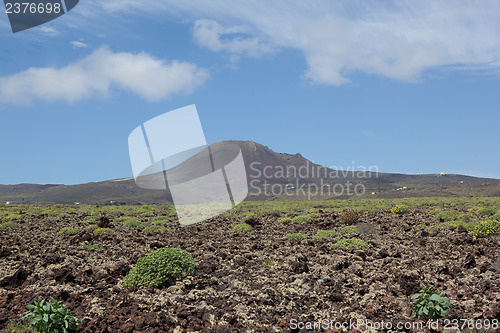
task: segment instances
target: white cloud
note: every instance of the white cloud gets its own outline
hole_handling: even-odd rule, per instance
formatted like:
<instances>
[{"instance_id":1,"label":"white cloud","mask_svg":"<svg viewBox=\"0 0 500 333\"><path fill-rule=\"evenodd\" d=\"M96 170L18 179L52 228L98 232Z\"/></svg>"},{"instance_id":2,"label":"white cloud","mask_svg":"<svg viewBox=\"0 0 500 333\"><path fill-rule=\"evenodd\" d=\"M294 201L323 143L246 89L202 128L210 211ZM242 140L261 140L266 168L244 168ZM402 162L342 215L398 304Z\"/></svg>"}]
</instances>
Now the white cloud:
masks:
<instances>
[{"instance_id":1,"label":"white cloud","mask_svg":"<svg viewBox=\"0 0 500 333\"><path fill-rule=\"evenodd\" d=\"M88 45L82 42L78 41L71 41L70 44L75 48L87 48L88 46Z\"/></svg>"},{"instance_id":2,"label":"white cloud","mask_svg":"<svg viewBox=\"0 0 500 333\"><path fill-rule=\"evenodd\" d=\"M31 68L27 70L10 76L0 77L0 102L18 104L28 104L36 100L72 102L95 96L107 96L113 87L133 93L148 101L156 101L164 99L176 94L189 93L208 79L208 72L191 63L175 61L167 63L146 53L114 53L104 46L97 49L87 57L60 68L47 67L43 68Z\"/></svg>"},{"instance_id":3,"label":"white cloud","mask_svg":"<svg viewBox=\"0 0 500 333\"><path fill-rule=\"evenodd\" d=\"M51 36L55 36L60 35L60 32L50 27L45 26L41 26L39 30L46 34Z\"/></svg>"},{"instance_id":4,"label":"white cloud","mask_svg":"<svg viewBox=\"0 0 500 333\"><path fill-rule=\"evenodd\" d=\"M383 76L399 80L417 81L425 70L445 66L449 69L457 66L461 68L497 70L500 66L500 2L495 0L474 1L462 0L437 1L433 0L367 1L358 0L344 1L317 0L313 1L293 0L253 1L215 0L210 1L200 0L183 1L161 0L146 2L139 0L90 1L91 6L100 6L108 12L125 13L160 13L191 20L194 25L193 32L195 40L200 45L216 52L228 52L238 56L246 55L256 56L287 48L302 52L308 67L304 75L315 82L334 85L349 83L353 73L358 72ZM233 34L245 36L237 38Z\"/></svg>"}]
</instances>

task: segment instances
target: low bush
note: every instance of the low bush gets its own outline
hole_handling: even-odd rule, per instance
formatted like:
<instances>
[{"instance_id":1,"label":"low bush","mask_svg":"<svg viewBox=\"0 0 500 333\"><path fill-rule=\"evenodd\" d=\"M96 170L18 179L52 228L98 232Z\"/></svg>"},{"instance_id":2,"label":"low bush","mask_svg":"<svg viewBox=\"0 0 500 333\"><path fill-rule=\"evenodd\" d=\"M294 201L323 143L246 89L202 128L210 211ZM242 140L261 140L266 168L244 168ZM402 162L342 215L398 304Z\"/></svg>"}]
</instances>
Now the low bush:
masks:
<instances>
[{"instance_id":1,"label":"low bush","mask_svg":"<svg viewBox=\"0 0 500 333\"><path fill-rule=\"evenodd\" d=\"M331 247L336 248L349 248L354 247L359 248L361 249L369 246L367 243L362 240L358 238L352 238L350 239L343 239L331 245Z\"/></svg>"},{"instance_id":2,"label":"low bush","mask_svg":"<svg viewBox=\"0 0 500 333\"><path fill-rule=\"evenodd\" d=\"M454 210L445 210L435 215L435 219L437 220L450 221L455 220L461 215L458 211Z\"/></svg>"},{"instance_id":3,"label":"low bush","mask_svg":"<svg viewBox=\"0 0 500 333\"><path fill-rule=\"evenodd\" d=\"M500 211L499 211L493 215L492 218L493 219L499 221L500 221Z\"/></svg>"},{"instance_id":4,"label":"low bush","mask_svg":"<svg viewBox=\"0 0 500 333\"><path fill-rule=\"evenodd\" d=\"M296 216L291 219L291 223L295 224L299 224L311 221L311 217L310 217L306 215L298 215L300 216Z\"/></svg>"},{"instance_id":5,"label":"low bush","mask_svg":"<svg viewBox=\"0 0 500 333\"><path fill-rule=\"evenodd\" d=\"M70 236L75 235L79 233L79 230L71 227L67 227L63 228L58 232L59 234L70 235Z\"/></svg>"},{"instance_id":6,"label":"low bush","mask_svg":"<svg viewBox=\"0 0 500 333\"><path fill-rule=\"evenodd\" d=\"M26 308L30 312L23 317L28 320L28 324L40 332L49 333L66 333L77 329L76 321L70 310L60 301L55 300L51 296L49 302L43 299L39 301L34 302L34 304L27 305Z\"/></svg>"},{"instance_id":7,"label":"low bush","mask_svg":"<svg viewBox=\"0 0 500 333\"><path fill-rule=\"evenodd\" d=\"M284 223L291 223L292 221L292 219L288 217L284 217L286 218L281 218L279 221L279 222Z\"/></svg>"},{"instance_id":8,"label":"low bush","mask_svg":"<svg viewBox=\"0 0 500 333\"><path fill-rule=\"evenodd\" d=\"M496 212L496 210L492 208L488 207L487 208L483 208L479 210L478 209L478 214L482 216L491 216L495 214Z\"/></svg>"},{"instance_id":9,"label":"low bush","mask_svg":"<svg viewBox=\"0 0 500 333\"><path fill-rule=\"evenodd\" d=\"M319 239L328 238L335 236L339 236L340 234L337 232L333 230L319 230L314 237Z\"/></svg>"},{"instance_id":10,"label":"low bush","mask_svg":"<svg viewBox=\"0 0 500 333\"><path fill-rule=\"evenodd\" d=\"M394 206L391 210L391 213L399 215L405 214L409 212L410 210L408 206L403 204L402 204Z\"/></svg>"},{"instance_id":11,"label":"low bush","mask_svg":"<svg viewBox=\"0 0 500 333\"><path fill-rule=\"evenodd\" d=\"M341 229L342 234L343 233L348 233L346 234L352 233L356 233L357 231L357 227L355 226L346 226Z\"/></svg>"},{"instance_id":12,"label":"low bush","mask_svg":"<svg viewBox=\"0 0 500 333\"><path fill-rule=\"evenodd\" d=\"M498 233L500 233L500 222L496 220L488 220L486 221L480 222L480 223L476 225L473 231L474 235L480 235L478 234L486 235Z\"/></svg>"},{"instance_id":13,"label":"low bush","mask_svg":"<svg viewBox=\"0 0 500 333\"><path fill-rule=\"evenodd\" d=\"M10 221L12 222L5 222L0 224L0 228L10 228L17 227L18 225L18 223L14 222Z\"/></svg>"},{"instance_id":14,"label":"low bush","mask_svg":"<svg viewBox=\"0 0 500 333\"><path fill-rule=\"evenodd\" d=\"M158 225L150 225L152 226L145 227L143 230L143 232L148 233L153 233L160 232L162 233L166 231L166 228L164 226Z\"/></svg>"},{"instance_id":15,"label":"low bush","mask_svg":"<svg viewBox=\"0 0 500 333\"><path fill-rule=\"evenodd\" d=\"M235 232L247 232L253 229L252 226L246 223L241 223L234 226L232 230Z\"/></svg>"},{"instance_id":16,"label":"low bush","mask_svg":"<svg viewBox=\"0 0 500 333\"><path fill-rule=\"evenodd\" d=\"M299 233L291 233L284 236L286 237L284 238L289 239L294 239L303 238L307 237L307 234Z\"/></svg>"},{"instance_id":17,"label":"low bush","mask_svg":"<svg viewBox=\"0 0 500 333\"><path fill-rule=\"evenodd\" d=\"M87 223L94 224L100 219L100 217L95 215L89 215L91 216L86 216L84 219Z\"/></svg>"},{"instance_id":18,"label":"low bush","mask_svg":"<svg viewBox=\"0 0 500 333\"><path fill-rule=\"evenodd\" d=\"M135 267L133 267L124 280L124 286L140 286L142 285L156 287L160 287L173 282L177 279L181 279L189 275L196 275L196 264L190 253L184 250L175 248L161 248L138 260Z\"/></svg>"},{"instance_id":19,"label":"low bush","mask_svg":"<svg viewBox=\"0 0 500 333\"><path fill-rule=\"evenodd\" d=\"M359 220L359 214L355 210L349 209L344 209L340 215L341 221L348 225L352 225L356 224Z\"/></svg>"},{"instance_id":20,"label":"low bush","mask_svg":"<svg viewBox=\"0 0 500 333\"><path fill-rule=\"evenodd\" d=\"M93 230L93 234L100 234L109 233L113 233L113 230L110 228L100 228Z\"/></svg>"},{"instance_id":21,"label":"low bush","mask_svg":"<svg viewBox=\"0 0 500 333\"><path fill-rule=\"evenodd\" d=\"M91 232L92 232L99 228L97 224L93 224L91 225L90 225L86 227L85 228L86 231Z\"/></svg>"}]
</instances>

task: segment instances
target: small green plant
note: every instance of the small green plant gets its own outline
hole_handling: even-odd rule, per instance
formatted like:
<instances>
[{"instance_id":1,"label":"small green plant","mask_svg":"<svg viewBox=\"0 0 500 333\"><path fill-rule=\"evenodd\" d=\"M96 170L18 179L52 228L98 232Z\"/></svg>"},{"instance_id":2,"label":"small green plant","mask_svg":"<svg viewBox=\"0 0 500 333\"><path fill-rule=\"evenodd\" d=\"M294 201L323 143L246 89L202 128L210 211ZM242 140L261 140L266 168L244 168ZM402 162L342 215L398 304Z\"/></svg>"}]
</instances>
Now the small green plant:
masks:
<instances>
[{"instance_id":1,"label":"small green plant","mask_svg":"<svg viewBox=\"0 0 500 333\"><path fill-rule=\"evenodd\" d=\"M351 238L349 239L343 239L331 245L331 247L336 248L349 248L354 247L362 249L363 248L368 247L368 244L362 240L358 238Z\"/></svg>"},{"instance_id":2,"label":"small green plant","mask_svg":"<svg viewBox=\"0 0 500 333\"><path fill-rule=\"evenodd\" d=\"M136 266L132 268L128 275L124 279L124 286L138 286L143 285L155 287L160 287L177 279L181 279L189 275L196 275L196 264L190 253L184 250L175 248L161 248L138 260Z\"/></svg>"},{"instance_id":3,"label":"small green plant","mask_svg":"<svg viewBox=\"0 0 500 333\"><path fill-rule=\"evenodd\" d=\"M411 317L415 317L420 319L423 315L428 319L432 320L443 317L446 311L446 310L450 308L450 300L446 297L442 296L441 293L434 293L434 286L421 286L420 292L415 294L410 298L415 300L412 306L412 312Z\"/></svg>"},{"instance_id":4,"label":"small green plant","mask_svg":"<svg viewBox=\"0 0 500 333\"><path fill-rule=\"evenodd\" d=\"M57 233L61 234L68 235L72 236L78 234L79 232L79 230L71 227L67 227L63 228Z\"/></svg>"},{"instance_id":5,"label":"small green plant","mask_svg":"<svg viewBox=\"0 0 500 333\"><path fill-rule=\"evenodd\" d=\"M100 228L93 230L93 234L100 234L109 233L113 233L113 230L110 228Z\"/></svg>"},{"instance_id":6,"label":"small green plant","mask_svg":"<svg viewBox=\"0 0 500 333\"><path fill-rule=\"evenodd\" d=\"M273 266L275 265L274 262L273 262L269 259L265 258L267 259L264 259L264 264L269 266Z\"/></svg>"},{"instance_id":7,"label":"small green plant","mask_svg":"<svg viewBox=\"0 0 500 333\"><path fill-rule=\"evenodd\" d=\"M455 220L461 215L458 211L454 210L445 210L435 215L435 219L437 220L450 221Z\"/></svg>"},{"instance_id":8,"label":"small green plant","mask_svg":"<svg viewBox=\"0 0 500 333\"><path fill-rule=\"evenodd\" d=\"M168 222L170 222L170 219L166 216L159 216L155 217L150 220L152 226L153 225L164 225Z\"/></svg>"},{"instance_id":9,"label":"small green plant","mask_svg":"<svg viewBox=\"0 0 500 333\"><path fill-rule=\"evenodd\" d=\"M405 214L409 212L410 210L408 206L403 204L402 204L394 206L391 210L391 213L399 215Z\"/></svg>"},{"instance_id":10,"label":"small green plant","mask_svg":"<svg viewBox=\"0 0 500 333\"><path fill-rule=\"evenodd\" d=\"M143 232L148 233L153 233L160 232L162 233L166 231L166 228L164 226L158 225L152 225L143 229Z\"/></svg>"},{"instance_id":11,"label":"small green plant","mask_svg":"<svg viewBox=\"0 0 500 333\"><path fill-rule=\"evenodd\" d=\"M479 210L478 209L478 214L482 216L491 216L495 214L496 212L496 210L490 207L486 207L488 208L483 208Z\"/></svg>"},{"instance_id":12,"label":"small green plant","mask_svg":"<svg viewBox=\"0 0 500 333\"><path fill-rule=\"evenodd\" d=\"M500 233L500 222L496 220L488 220L480 223L476 225L473 231L473 234L476 235L482 234L483 235L487 235L491 234Z\"/></svg>"},{"instance_id":13,"label":"small green plant","mask_svg":"<svg viewBox=\"0 0 500 333\"><path fill-rule=\"evenodd\" d=\"M99 228L97 224L94 224L90 225L86 227L85 226L85 230L89 232L93 232L95 230Z\"/></svg>"},{"instance_id":14,"label":"small green plant","mask_svg":"<svg viewBox=\"0 0 500 333\"><path fill-rule=\"evenodd\" d=\"M234 226L232 230L235 232L245 232L249 231L253 229L251 225L245 223L241 223Z\"/></svg>"},{"instance_id":15,"label":"small green plant","mask_svg":"<svg viewBox=\"0 0 500 333\"><path fill-rule=\"evenodd\" d=\"M344 209L340 215L341 221L348 225L352 225L356 224L359 220L359 214L357 211L350 209Z\"/></svg>"},{"instance_id":16,"label":"small green plant","mask_svg":"<svg viewBox=\"0 0 500 333\"><path fill-rule=\"evenodd\" d=\"M100 218L99 216L93 215L89 215L91 216L86 216L84 219L84 221L91 224L95 224Z\"/></svg>"},{"instance_id":17,"label":"small green plant","mask_svg":"<svg viewBox=\"0 0 500 333\"><path fill-rule=\"evenodd\" d=\"M426 227L426 225L424 224L419 224L415 226L415 229L425 229Z\"/></svg>"},{"instance_id":18,"label":"small green plant","mask_svg":"<svg viewBox=\"0 0 500 333\"><path fill-rule=\"evenodd\" d=\"M299 233L291 233L284 236L286 237L284 238L289 239L294 239L303 238L307 237L307 234Z\"/></svg>"},{"instance_id":19,"label":"small green plant","mask_svg":"<svg viewBox=\"0 0 500 333\"><path fill-rule=\"evenodd\" d=\"M104 248L103 245L99 244L92 244L90 245L84 245L84 249L87 250L93 250L102 249Z\"/></svg>"},{"instance_id":20,"label":"small green plant","mask_svg":"<svg viewBox=\"0 0 500 333\"><path fill-rule=\"evenodd\" d=\"M66 333L70 331L75 331L77 327L76 321L70 310L60 301L55 300L54 298L50 297L49 302L43 299L39 301L35 301L34 304L27 305L26 309L30 311L24 318L28 320L28 324L35 328L36 330L48 333L60 333L58 332Z\"/></svg>"},{"instance_id":21,"label":"small green plant","mask_svg":"<svg viewBox=\"0 0 500 333\"><path fill-rule=\"evenodd\" d=\"M499 211L493 215L492 218L493 219L499 221L500 221L500 211Z\"/></svg>"},{"instance_id":22,"label":"small green plant","mask_svg":"<svg viewBox=\"0 0 500 333\"><path fill-rule=\"evenodd\" d=\"M278 221L281 223L291 223L292 221L292 219L288 217L284 217L286 218L282 218Z\"/></svg>"},{"instance_id":23,"label":"small green plant","mask_svg":"<svg viewBox=\"0 0 500 333\"><path fill-rule=\"evenodd\" d=\"M140 219L139 219L135 217L131 217L127 216L128 217L122 217L117 220L122 221L124 227L129 228L135 228L142 227L142 224L140 223Z\"/></svg>"},{"instance_id":24,"label":"small green plant","mask_svg":"<svg viewBox=\"0 0 500 333\"><path fill-rule=\"evenodd\" d=\"M311 213L307 215L311 220L312 220L316 219L320 217L320 214L318 213Z\"/></svg>"},{"instance_id":25,"label":"small green plant","mask_svg":"<svg viewBox=\"0 0 500 333\"><path fill-rule=\"evenodd\" d=\"M343 233L348 233L346 234L352 233L356 233L357 231L357 227L355 226L346 226L341 229L342 234Z\"/></svg>"},{"instance_id":26,"label":"small green plant","mask_svg":"<svg viewBox=\"0 0 500 333\"><path fill-rule=\"evenodd\" d=\"M17 227L18 225L18 223L14 222L10 221L12 222L5 222L1 224L0 223L0 228L10 228Z\"/></svg>"},{"instance_id":27,"label":"small green plant","mask_svg":"<svg viewBox=\"0 0 500 333\"><path fill-rule=\"evenodd\" d=\"M333 237L331 236L338 236L339 234L339 233L333 230L319 230L314 237L320 239Z\"/></svg>"},{"instance_id":28,"label":"small green plant","mask_svg":"<svg viewBox=\"0 0 500 333\"><path fill-rule=\"evenodd\" d=\"M298 215L300 216L296 216L291 219L291 223L295 224L299 224L311 221L311 218L309 216L305 215Z\"/></svg>"}]
</instances>

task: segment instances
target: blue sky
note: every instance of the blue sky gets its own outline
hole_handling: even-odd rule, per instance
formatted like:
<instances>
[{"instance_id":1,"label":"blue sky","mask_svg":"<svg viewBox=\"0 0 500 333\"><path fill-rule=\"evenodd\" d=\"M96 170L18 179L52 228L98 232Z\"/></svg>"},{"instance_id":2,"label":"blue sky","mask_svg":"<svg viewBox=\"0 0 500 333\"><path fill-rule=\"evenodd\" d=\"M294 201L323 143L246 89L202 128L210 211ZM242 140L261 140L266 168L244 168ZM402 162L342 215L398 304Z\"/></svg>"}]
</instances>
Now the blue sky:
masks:
<instances>
[{"instance_id":1,"label":"blue sky","mask_svg":"<svg viewBox=\"0 0 500 333\"><path fill-rule=\"evenodd\" d=\"M500 1L371 1L369 6L363 1L258 1L82 0L70 13L42 26L14 34L10 32L6 14L0 14L0 112L3 127L0 132L0 184L35 183L57 183L74 184L132 176L127 144L128 135L138 125L162 113L196 103L207 141L212 142L231 139L256 141L278 152L298 153L319 164L340 168L377 166L380 172L416 173L455 173L500 178L499 130L500 110Z\"/></svg>"}]
</instances>

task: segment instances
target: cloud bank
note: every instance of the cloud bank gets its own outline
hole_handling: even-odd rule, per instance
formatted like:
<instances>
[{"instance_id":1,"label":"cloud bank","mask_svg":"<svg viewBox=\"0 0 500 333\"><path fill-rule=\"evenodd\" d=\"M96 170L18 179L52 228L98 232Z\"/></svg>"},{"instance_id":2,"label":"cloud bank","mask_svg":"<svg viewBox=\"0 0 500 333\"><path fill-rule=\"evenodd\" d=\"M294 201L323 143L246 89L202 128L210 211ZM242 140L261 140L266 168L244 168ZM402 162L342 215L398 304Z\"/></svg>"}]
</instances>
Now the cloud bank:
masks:
<instances>
[{"instance_id":1,"label":"cloud bank","mask_svg":"<svg viewBox=\"0 0 500 333\"><path fill-rule=\"evenodd\" d=\"M476 70L499 71L500 61L500 2L493 0L476 1L456 0L443 1L427 0L406 0L394 1L386 0L364 1L359 0L341 1L320 0L310 1L295 0L255 1L216 0L210 1L195 0L189 1L158 0L149 2L138 0L113 0L101 1L93 0L88 4L107 12L133 15L139 13L170 15L192 21L194 40L201 46L213 51L253 57L271 53L284 49L297 50L303 54L307 65L304 75L312 81L323 84L340 85L350 82L353 73L359 73L375 75L405 81L417 81L426 70L444 67Z\"/></svg>"},{"instance_id":2,"label":"cloud bank","mask_svg":"<svg viewBox=\"0 0 500 333\"><path fill-rule=\"evenodd\" d=\"M25 71L10 76L0 77L0 103L29 104L37 100L50 101L61 101L72 102L96 96L108 96L114 87L134 94L148 101L158 101L176 94L184 94L189 93L206 81L209 75L207 71L191 63L176 61L168 63L162 60L157 59L146 53L114 53L108 47L104 46L97 49L87 57L60 68L47 67L43 68L30 68Z\"/></svg>"}]
</instances>

